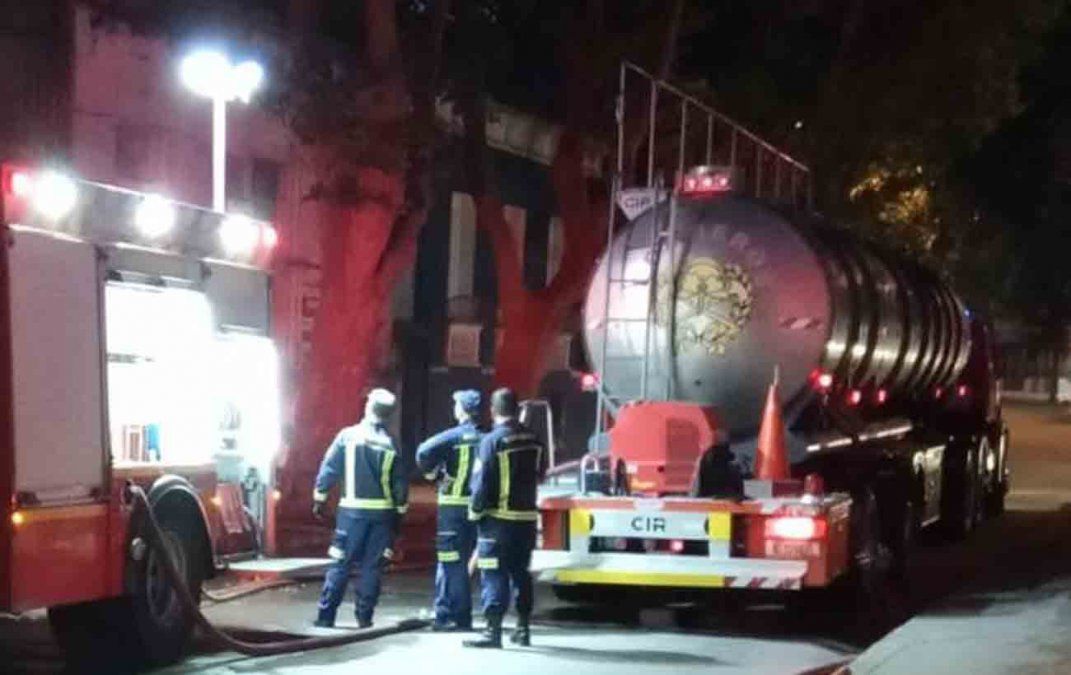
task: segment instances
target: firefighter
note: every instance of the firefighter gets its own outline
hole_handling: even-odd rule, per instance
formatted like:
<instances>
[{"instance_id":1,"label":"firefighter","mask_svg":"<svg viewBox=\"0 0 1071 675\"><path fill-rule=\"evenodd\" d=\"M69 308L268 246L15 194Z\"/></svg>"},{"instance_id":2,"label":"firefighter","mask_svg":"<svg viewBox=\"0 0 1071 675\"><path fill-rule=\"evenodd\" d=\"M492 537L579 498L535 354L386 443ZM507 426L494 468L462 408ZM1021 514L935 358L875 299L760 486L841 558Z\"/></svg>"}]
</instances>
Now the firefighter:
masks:
<instances>
[{"instance_id":1,"label":"firefighter","mask_svg":"<svg viewBox=\"0 0 1071 675\"><path fill-rule=\"evenodd\" d=\"M438 481L438 513L436 545L438 563L435 576L434 631L466 631L471 629L471 595L467 565L475 545L475 524L468 519L471 470L481 437L477 424L481 399L480 392L473 390L461 390L453 393L454 412L458 425L426 440L417 448L416 463L427 478Z\"/></svg>"},{"instance_id":2,"label":"firefighter","mask_svg":"<svg viewBox=\"0 0 1071 675\"><path fill-rule=\"evenodd\" d=\"M480 648L501 648L503 616L508 608L512 588L518 616L517 626L511 638L513 643L525 646L530 644L530 616L533 604L533 585L529 567L536 540L537 506L537 489L544 472L544 450L534 434L517 420L518 402L511 389L498 389L492 394L491 405L494 427L481 441L477 460L473 470L470 518L478 522L477 565L481 572L483 613L488 624L481 639L465 641L465 646Z\"/></svg>"},{"instance_id":3,"label":"firefighter","mask_svg":"<svg viewBox=\"0 0 1071 675\"><path fill-rule=\"evenodd\" d=\"M407 510L408 484L406 472L385 426L395 407L395 395L384 389L373 389L368 396L364 416L359 424L342 429L325 453L315 484L313 514L318 519L322 519L329 490L337 483L342 483L334 535L328 554L334 561L327 573L318 606L317 627L332 627L352 569L356 566L359 570L356 592L356 619L360 628L372 626L373 612L378 599L382 569L392 556L391 550L402 516Z\"/></svg>"}]
</instances>

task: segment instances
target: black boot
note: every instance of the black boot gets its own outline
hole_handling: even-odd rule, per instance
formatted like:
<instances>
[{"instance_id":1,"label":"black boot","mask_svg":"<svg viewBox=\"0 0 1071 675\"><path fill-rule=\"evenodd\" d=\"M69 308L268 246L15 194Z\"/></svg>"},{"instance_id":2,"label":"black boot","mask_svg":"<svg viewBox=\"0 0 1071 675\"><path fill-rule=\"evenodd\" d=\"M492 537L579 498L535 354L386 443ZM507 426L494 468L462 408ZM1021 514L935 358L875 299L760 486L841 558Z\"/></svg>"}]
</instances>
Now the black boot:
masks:
<instances>
[{"instance_id":1,"label":"black boot","mask_svg":"<svg viewBox=\"0 0 1071 675\"><path fill-rule=\"evenodd\" d=\"M529 617L527 615L518 617L517 625L509 640L514 644L526 647L530 646L531 642L530 633Z\"/></svg>"},{"instance_id":2,"label":"black boot","mask_svg":"<svg viewBox=\"0 0 1071 675\"><path fill-rule=\"evenodd\" d=\"M502 646L502 617L488 617L487 627L479 639L475 640L467 640L463 642L463 646L475 648L491 648L500 649Z\"/></svg>"}]
</instances>

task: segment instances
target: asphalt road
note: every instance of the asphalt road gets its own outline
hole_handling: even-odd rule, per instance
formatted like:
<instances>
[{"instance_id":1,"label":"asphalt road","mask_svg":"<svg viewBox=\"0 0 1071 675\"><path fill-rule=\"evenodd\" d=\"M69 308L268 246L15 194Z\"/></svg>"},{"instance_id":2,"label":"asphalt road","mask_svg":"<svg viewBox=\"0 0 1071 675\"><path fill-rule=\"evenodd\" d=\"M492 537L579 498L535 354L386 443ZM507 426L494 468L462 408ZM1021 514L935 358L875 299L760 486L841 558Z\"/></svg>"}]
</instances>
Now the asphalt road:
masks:
<instances>
[{"instance_id":1,"label":"asphalt road","mask_svg":"<svg viewBox=\"0 0 1071 675\"><path fill-rule=\"evenodd\" d=\"M796 673L851 659L896 626L895 620L880 626L861 621L813 597L793 612L766 598L756 602L712 601L655 607L622 602L598 608L565 605L555 601L545 589L540 592L532 647L491 653L463 649L459 636L417 632L331 650L259 659L247 658L198 643L189 659L165 672L242 673L341 673L356 670L444 675L485 671L499 674L582 671L590 675L638 673ZM1001 611L1001 604L1022 600L1071 575L1071 412L1038 406L1019 406L1008 411L1013 433L1013 491L1006 514L960 545L926 542L918 552L911 595L891 604L888 616L901 620L920 613L959 616ZM275 590L207 609L219 625L256 626L281 633L307 632L319 587L313 583ZM58 672L63 663L39 614L15 620L0 620L0 672ZM389 582L376 623L414 615L429 603L430 581L424 576L398 575ZM926 634L941 642L939 623ZM920 661L918 672L932 672Z\"/></svg>"}]
</instances>

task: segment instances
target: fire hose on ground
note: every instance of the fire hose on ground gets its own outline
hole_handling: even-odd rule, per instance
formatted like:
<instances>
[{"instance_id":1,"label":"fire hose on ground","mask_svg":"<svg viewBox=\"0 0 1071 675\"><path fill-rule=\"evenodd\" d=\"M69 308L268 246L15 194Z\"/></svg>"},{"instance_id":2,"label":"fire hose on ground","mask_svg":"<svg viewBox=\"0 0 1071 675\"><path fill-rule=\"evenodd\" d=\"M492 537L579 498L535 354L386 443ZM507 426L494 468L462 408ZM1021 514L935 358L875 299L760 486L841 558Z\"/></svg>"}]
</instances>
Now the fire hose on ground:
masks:
<instances>
[{"instance_id":1,"label":"fire hose on ground","mask_svg":"<svg viewBox=\"0 0 1071 675\"><path fill-rule=\"evenodd\" d=\"M195 622L208 637L232 650L247 656L268 656L341 646L375 639L395 634L417 630L430 625L428 621L417 619L407 619L390 626L334 636L319 636L261 643L239 640L212 625L200 610L198 602L192 595L183 576L177 569L163 542L160 525L144 491L136 485L129 485L128 494L135 507L144 513L147 525L146 538L149 544L157 550L165 573L185 611L194 617Z\"/></svg>"}]
</instances>

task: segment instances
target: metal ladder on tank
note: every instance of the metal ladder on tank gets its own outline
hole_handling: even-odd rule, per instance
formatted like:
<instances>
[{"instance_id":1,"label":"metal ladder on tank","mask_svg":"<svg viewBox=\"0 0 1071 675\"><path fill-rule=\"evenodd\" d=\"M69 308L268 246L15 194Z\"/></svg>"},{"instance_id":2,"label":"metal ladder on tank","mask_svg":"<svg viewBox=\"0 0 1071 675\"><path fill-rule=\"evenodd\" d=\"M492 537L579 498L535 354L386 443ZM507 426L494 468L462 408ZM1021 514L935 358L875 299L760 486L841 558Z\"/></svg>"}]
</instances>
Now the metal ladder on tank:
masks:
<instances>
[{"instance_id":1,"label":"metal ladder on tank","mask_svg":"<svg viewBox=\"0 0 1071 675\"><path fill-rule=\"evenodd\" d=\"M653 182L655 215L653 224L642 245L636 246L629 240L620 251L620 258L615 259L612 244L614 237L614 214L611 210L608 230L607 263L604 289L599 366L600 379L598 384L596 437L600 439L605 431L605 413L614 413L628 400L652 400L652 392L650 384L653 334L658 300L658 284L661 263L667 252L671 266L675 258L675 196L670 192L662 199L665 190L663 178L657 177ZM640 379L638 392L625 392L611 397L603 384L611 370L629 364L639 365ZM628 338L632 337L631 328L643 324L641 353L615 354L610 352L610 337L615 326L622 328ZM628 289L643 289L647 298L642 318L626 312L615 314L614 299L623 302ZM666 362L663 366L666 387L659 397L665 400L672 398L672 349L665 349ZM648 273L642 277L629 277L628 272L629 263L639 251L644 253ZM674 284L675 269L660 273ZM615 198L619 181L615 179ZM670 329L667 325L667 340Z\"/></svg>"}]
</instances>

